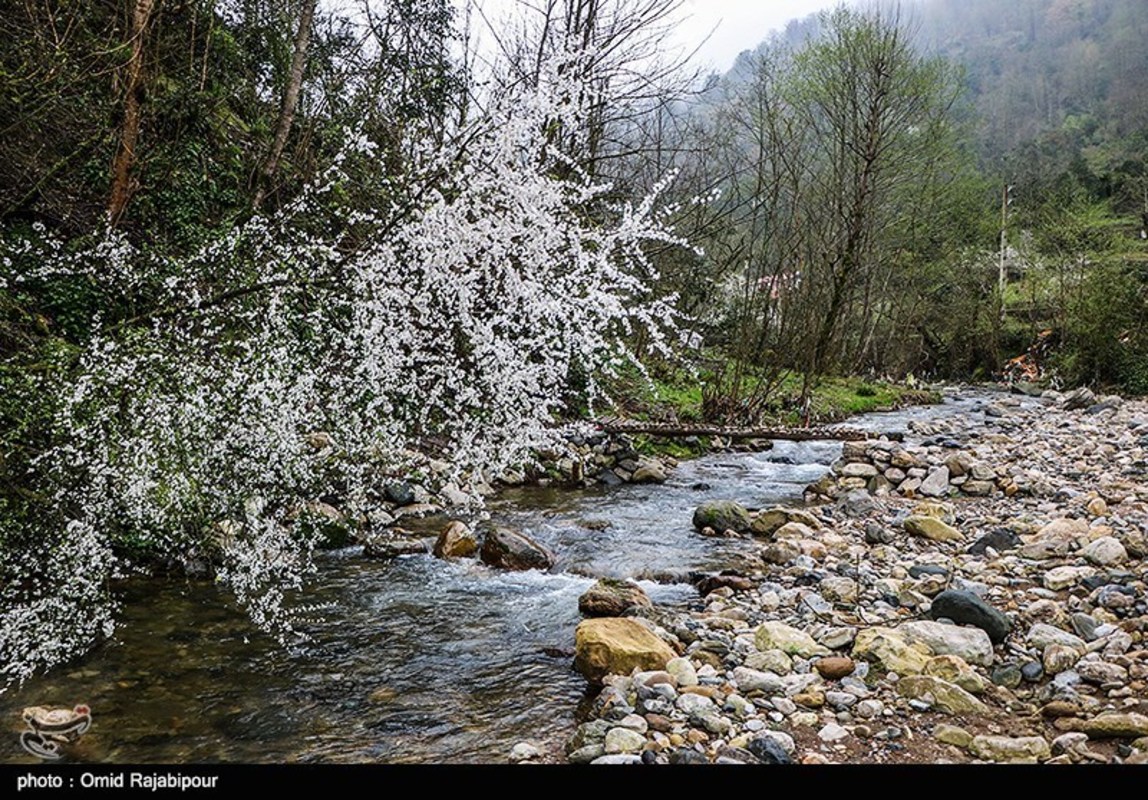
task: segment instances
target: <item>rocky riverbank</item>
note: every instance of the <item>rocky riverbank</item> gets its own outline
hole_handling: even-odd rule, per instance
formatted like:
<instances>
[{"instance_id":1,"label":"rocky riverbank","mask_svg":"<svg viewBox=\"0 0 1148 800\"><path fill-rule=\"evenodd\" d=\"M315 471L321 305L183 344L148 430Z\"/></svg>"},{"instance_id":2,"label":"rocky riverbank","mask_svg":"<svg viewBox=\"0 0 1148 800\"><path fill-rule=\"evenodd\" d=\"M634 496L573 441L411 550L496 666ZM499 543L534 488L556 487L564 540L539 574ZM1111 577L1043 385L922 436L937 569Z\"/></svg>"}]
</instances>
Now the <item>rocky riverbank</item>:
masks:
<instances>
[{"instance_id":1,"label":"rocky riverbank","mask_svg":"<svg viewBox=\"0 0 1148 800\"><path fill-rule=\"evenodd\" d=\"M760 542L757 558L721 575L698 576L699 598L686 609L651 606L634 586L600 585L582 610L591 616L576 631L576 666L600 689L587 719L566 746L567 760L578 763L723 763L1148 762L1148 569L1148 402L1048 393L1039 398L999 397L981 423L959 418L911 430L907 443L879 442L847 447L827 479L811 487L807 496L822 503L801 509L744 509L735 498L699 509L693 521L699 535L747 537ZM531 760L531 747L520 747L513 758Z\"/></svg>"},{"instance_id":2,"label":"rocky riverbank","mask_svg":"<svg viewBox=\"0 0 1148 800\"><path fill-rule=\"evenodd\" d=\"M444 556L435 533L410 524L411 520L445 514L468 516L479 506L478 499L495 495L501 489L526 485L582 488L664 482L679 462L667 455L651 456L638 453L633 438L625 434L588 431L568 433L551 447L534 452L530 461L501 474L484 473L469 480L470 491L464 491L451 476L450 465L417 453L408 454L414 463L407 478L382 478L372 498L351 505L338 498L329 498L331 502L313 501L300 508L295 517L320 526L326 546L336 548L352 543L362 544L365 556L383 559L426 553ZM475 548L447 553L447 557L464 557L476 554L480 543L468 529L467 538L474 541ZM554 564L550 554L525 566L509 569L548 568ZM316 448L331 447L325 434L313 434ZM493 566L504 566L497 558L482 558ZM522 534L511 532L519 539L529 539ZM544 550L531 541L532 548ZM361 510L351 511L353 505Z\"/></svg>"}]
</instances>

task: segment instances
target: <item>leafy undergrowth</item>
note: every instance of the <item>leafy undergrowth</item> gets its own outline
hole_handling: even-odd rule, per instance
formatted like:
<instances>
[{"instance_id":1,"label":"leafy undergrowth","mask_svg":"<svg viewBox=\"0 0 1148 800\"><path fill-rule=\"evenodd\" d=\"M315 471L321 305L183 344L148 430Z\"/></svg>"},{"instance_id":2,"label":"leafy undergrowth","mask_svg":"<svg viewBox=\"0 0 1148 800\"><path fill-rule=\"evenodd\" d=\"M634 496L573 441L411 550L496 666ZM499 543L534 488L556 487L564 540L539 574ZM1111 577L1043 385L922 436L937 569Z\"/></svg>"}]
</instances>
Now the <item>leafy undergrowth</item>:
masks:
<instances>
[{"instance_id":1,"label":"leafy undergrowth","mask_svg":"<svg viewBox=\"0 0 1148 800\"><path fill-rule=\"evenodd\" d=\"M614 407L600 415L616 415L626 419L654 422L720 424L718 420L708 419L704 411L703 395L711 376L707 371L693 373L683 369L652 370L649 381L635 370L625 371L615 378L608 391L614 402ZM908 385L855 377L828 377L822 379L813 391L810 409L810 425L836 422L856 414L895 409L909 405L937 403L942 399L936 391ZM800 410L802 376L792 372L782 378L766 406L766 412L757 423L762 427L803 425ZM754 388L753 381L747 381L746 394Z\"/></svg>"},{"instance_id":2,"label":"leafy undergrowth","mask_svg":"<svg viewBox=\"0 0 1148 800\"><path fill-rule=\"evenodd\" d=\"M667 369L652 371L649 381L634 370L618 377L609 389L615 406L600 416L614 415L637 421L686 425L720 424L719 420L707 419L703 403L704 390L710 374ZM812 393L809 425L837 423L857 414L896 409L911 405L938 403L942 399L937 391L913 386L853 377L832 377L822 379ZM761 427L802 427L805 423L800 401L802 384L801 375L789 374L782 379L766 406L767 410L757 423ZM652 455L665 455L680 459L695 457L709 451L714 446L710 436L671 438L643 435L635 437L635 446L641 452Z\"/></svg>"}]
</instances>

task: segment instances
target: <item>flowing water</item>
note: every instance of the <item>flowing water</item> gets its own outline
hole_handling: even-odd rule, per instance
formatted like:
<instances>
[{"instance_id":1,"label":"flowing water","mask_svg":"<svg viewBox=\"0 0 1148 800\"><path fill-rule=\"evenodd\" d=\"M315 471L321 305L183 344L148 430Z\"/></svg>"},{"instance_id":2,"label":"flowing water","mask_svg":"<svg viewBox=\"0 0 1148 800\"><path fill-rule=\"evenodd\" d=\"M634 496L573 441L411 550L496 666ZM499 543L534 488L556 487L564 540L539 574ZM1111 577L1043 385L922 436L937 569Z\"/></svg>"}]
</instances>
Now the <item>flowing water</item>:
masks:
<instances>
[{"instance_id":1,"label":"flowing water","mask_svg":"<svg viewBox=\"0 0 1148 800\"><path fill-rule=\"evenodd\" d=\"M716 454L681 464L666 484L570 491L536 488L507 491L489 507L494 520L526 532L560 556L550 574L497 572L474 562L449 563L426 556L407 556L387 563L363 559L356 547L323 556L312 599L331 605L309 629L314 641L285 649L258 632L214 584L170 579L134 579L124 589L124 611L115 637L81 659L0 697L0 716L9 721L10 735L0 737L0 762L34 762L18 745L19 711L27 705L68 706L84 702L92 708L94 726L69 752L70 760L93 762L504 762L513 744L528 740L555 754L576 724L575 709L586 696L586 682L572 670L569 652L578 620L577 597L599 576L640 577L660 572L721 569L752 549L751 541L700 538L690 527L693 508L706 499L734 499L750 507L800 500L803 487L821 476L840 453L840 442L779 442L768 452ZM978 414L986 393L965 391L940 405L854 418L849 425L881 430L903 430L909 421ZM655 603L679 604L697 596L691 585L640 581Z\"/></svg>"}]
</instances>

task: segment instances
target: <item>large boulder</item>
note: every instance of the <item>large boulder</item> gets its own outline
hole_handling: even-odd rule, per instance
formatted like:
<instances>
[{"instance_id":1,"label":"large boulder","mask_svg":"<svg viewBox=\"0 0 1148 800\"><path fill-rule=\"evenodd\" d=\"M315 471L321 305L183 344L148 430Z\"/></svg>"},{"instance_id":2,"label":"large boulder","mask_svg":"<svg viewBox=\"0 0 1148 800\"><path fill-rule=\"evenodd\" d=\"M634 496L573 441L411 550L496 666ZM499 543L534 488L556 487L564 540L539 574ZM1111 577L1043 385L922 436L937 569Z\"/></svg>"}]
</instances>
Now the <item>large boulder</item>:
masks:
<instances>
[{"instance_id":1,"label":"large boulder","mask_svg":"<svg viewBox=\"0 0 1148 800\"><path fill-rule=\"evenodd\" d=\"M971 592L960 590L947 590L934 597L928 615L935 620L946 618L960 624L966 624L979 628L987 633L990 640L994 645L1003 642L1011 629L1011 621L1002 613Z\"/></svg>"},{"instance_id":2,"label":"large boulder","mask_svg":"<svg viewBox=\"0 0 1148 800\"><path fill-rule=\"evenodd\" d=\"M963 539L962 532L934 516L910 516L904 520L903 526L910 534L938 542L959 541Z\"/></svg>"},{"instance_id":3,"label":"large boulder","mask_svg":"<svg viewBox=\"0 0 1148 800\"><path fill-rule=\"evenodd\" d=\"M398 506L406 506L416 503L416 497L413 487L410 483L403 481L396 481L386 484L383 488L383 492L386 500Z\"/></svg>"},{"instance_id":4,"label":"large boulder","mask_svg":"<svg viewBox=\"0 0 1148 800\"><path fill-rule=\"evenodd\" d=\"M646 459L641 459L638 463L638 467L633 473L630 479L632 483L664 483L667 479L667 470L665 464L658 460Z\"/></svg>"},{"instance_id":5,"label":"large boulder","mask_svg":"<svg viewBox=\"0 0 1148 800\"><path fill-rule=\"evenodd\" d=\"M483 562L491 566L504 569L521 571L531 569L548 570L555 564L555 557L550 551L523 534L503 527L495 527L486 533L480 555Z\"/></svg>"},{"instance_id":6,"label":"large boulder","mask_svg":"<svg viewBox=\"0 0 1148 800\"><path fill-rule=\"evenodd\" d=\"M763 510L752 516L751 531L755 536L766 537L772 537L777 531L788 523L795 522L802 524L813 530L821 529L821 522L816 516L805 510L778 506L769 509Z\"/></svg>"},{"instance_id":7,"label":"large boulder","mask_svg":"<svg viewBox=\"0 0 1148 800\"><path fill-rule=\"evenodd\" d=\"M941 466L931 471L927 477L923 480L921 485L917 491L922 495L929 497L943 497L947 495L949 491L949 483L950 477L949 470L946 466Z\"/></svg>"},{"instance_id":8,"label":"large boulder","mask_svg":"<svg viewBox=\"0 0 1148 800\"><path fill-rule=\"evenodd\" d=\"M922 673L932 655L928 648L919 644L911 645L902 633L885 627L872 627L859 632L855 639L852 654L854 659L867 661L888 672L893 672L903 676Z\"/></svg>"},{"instance_id":9,"label":"large boulder","mask_svg":"<svg viewBox=\"0 0 1148 800\"><path fill-rule=\"evenodd\" d=\"M475 556L478 551L478 540L466 524L456 520L449 523L441 532L433 547L433 554L439 558L467 558Z\"/></svg>"},{"instance_id":10,"label":"large boulder","mask_svg":"<svg viewBox=\"0 0 1148 800\"><path fill-rule=\"evenodd\" d=\"M1079 410L1086 409L1096 403L1096 395L1087 387L1080 387L1065 396L1061 404L1065 410Z\"/></svg>"},{"instance_id":11,"label":"large boulder","mask_svg":"<svg viewBox=\"0 0 1148 800\"><path fill-rule=\"evenodd\" d=\"M963 627L924 620L906 622L898 628L910 643L922 643L938 655L950 655L957 656L968 663L989 666L993 663L993 645L988 635L984 630L974 627Z\"/></svg>"},{"instance_id":12,"label":"large boulder","mask_svg":"<svg viewBox=\"0 0 1148 800\"><path fill-rule=\"evenodd\" d=\"M592 683L600 684L605 676L612 674L629 675L635 668L641 671L663 670L676 655L669 645L640 623L630 618L595 618L585 620L578 625L575 634L575 668Z\"/></svg>"},{"instance_id":13,"label":"large boulder","mask_svg":"<svg viewBox=\"0 0 1148 800\"><path fill-rule=\"evenodd\" d=\"M925 675L938 678L947 682L958 686L971 694L977 695L985 692L987 688L985 680L967 663L960 657L953 655L938 655L927 662L924 671Z\"/></svg>"},{"instance_id":14,"label":"large boulder","mask_svg":"<svg viewBox=\"0 0 1148 800\"><path fill-rule=\"evenodd\" d=\"M429 550L427 541L417 537L409 532L398 528L394 528L371 533L365 536L363 543L363 552L366 557L377 559L391 559L406 555L415 555L426 554Z\"/></svg>"},{"instance_id":15,"label":"large boulder","mask_svg":"<svg viewBox=\"0 0 1148 800\"><path fill-rule=\"evenodd\" d=\"M692 521L695 529L700 530L708 527L720 533L726 530L732 530L738 533L746 533L751 530L752 522L751 517L747 509L738 503L731 501L709 501L701 505L695 510Z\"/></svg>"},{"instance_id":16,"label":"large boulder","mask_svg":"<svg viewBox=\"0 0 1148 800\"><path fill-rule=\"evenodd\" d=\"M955 715L988 713L988 707L970 693L956 685L932 676L922 675L903 676L897 684L897 692L905 697L920 699L931 697L934 705L939 711Z\"/></svg>"},{"instance_id":17,"label":"large boulder","mask_svg":"<svg viewBox=\"0 0 1148 800\"><path fill-rule=\"evenodd\" d=\"M1133 712L1129 713L1108 712L1078 724L1076 728L1094 738L1135 738L1148 736L1148 716Z\"/></svg>"},{"instance_id":18,"label":"large boulder","mask_svg":"<svg viewBox=\"0 0 1148 800\"><path fill-rule=\"evenodd\" d=\"M329 504L319 501L308 502L299 517L299 521L302 526L319 534L319 548L324 549L337 549L349 545L354 537L354 527L350 520L340 511Z\"/></svg>"},{"instance_id":19,"label":"large boulder","mask_svg":"<svg viewBox=\"0 0 1148 800\"><path fill-rule=\"evenodd\" d=\"M969 749L972 754L982 760L1000 763L1036 763L1048 759L1051 755L1049 744L1044 738L1038 736L1014 737L995 735L978 735L971 741Z\"/></svg>"},{"instance_id":20,"label":"large boulder","mask_svg":"<svg viewBox=\"0 0 1148 800\"><path fill-rule=\"evenodd\" d=\"M819 644L808 634L798 629L777 621L768 621L761 624L755 632L755 645L759 651L779 650L789 655L795 655L807 658L814 656L827 656L832 653L829 649Z\"/></svg>"},{"instance_id":21,"label":"large boulder","mask_svg":"<svg viewBox=\"0 0 1148 800\"><path fill-rule=\"evenodd\" d=\"M634 608L648 608L652 605L646 593L636 584L629 581L610 578L602 578L579 597L579 611L586 617L621 617Z\"/></svg>"}]
</instances>

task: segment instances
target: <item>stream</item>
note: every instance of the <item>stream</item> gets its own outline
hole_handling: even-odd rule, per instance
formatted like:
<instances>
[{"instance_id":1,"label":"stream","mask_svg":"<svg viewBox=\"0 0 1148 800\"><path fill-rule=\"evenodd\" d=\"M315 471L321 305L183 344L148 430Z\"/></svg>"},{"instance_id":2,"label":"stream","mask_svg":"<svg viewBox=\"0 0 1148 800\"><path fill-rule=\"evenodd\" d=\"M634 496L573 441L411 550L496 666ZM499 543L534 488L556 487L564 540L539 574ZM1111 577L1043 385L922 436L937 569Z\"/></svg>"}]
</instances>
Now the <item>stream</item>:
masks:
<instances>
[{"instance_id":1,"label":"stream","mask_svg":"<svg viewBox=\"0 0 1148 800\"><path fill-rule=\"evenodd\" d=\"M527 533L559 556L550 574L497 572L473 561L449 563L426 556L407 556L387 563L363 559L357 547L323 555L308 600L330 605L308 629L313 641L285 649L258 632L221 589L207 582L167 578L135 579L125 585L117 634L84 657L0 696L0 710L10 733L0 738L0 762L35 763L19 746L20 710L29 705L92 707L93 726L69 752L72 761L151 763L416 762L427 763L505 762L514 743L530 740L555 758L577 723L576 708L587 700L586 683L572 668L571 651L579 597L597 576L636 577L660 572L721 569L757 548L753 541L702 538L690 528L693 509L706 499L733 499L753 508L779 502L800 503L803 486L819 478L840 452L840 442L778 442L770 452L714 454L681 464L666 483L573 491L534 487L506 491L489 505L494 520ZM848 426L903 431L909 421L980 413L990 394L979 390L949 391L944 404L852 418ZM639 581L656 604L681 604L698 597L692 585Z\"/></svg>"}]
</instances>

